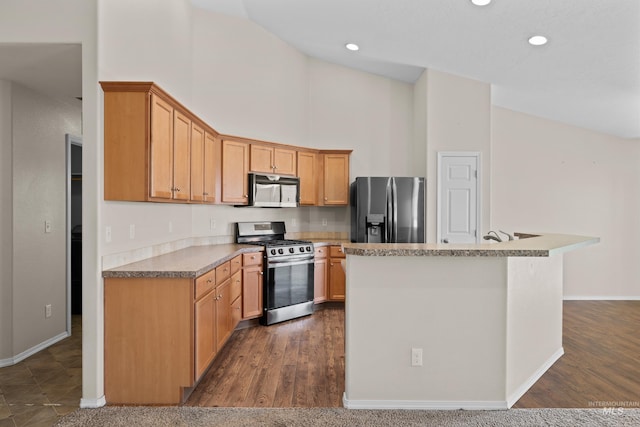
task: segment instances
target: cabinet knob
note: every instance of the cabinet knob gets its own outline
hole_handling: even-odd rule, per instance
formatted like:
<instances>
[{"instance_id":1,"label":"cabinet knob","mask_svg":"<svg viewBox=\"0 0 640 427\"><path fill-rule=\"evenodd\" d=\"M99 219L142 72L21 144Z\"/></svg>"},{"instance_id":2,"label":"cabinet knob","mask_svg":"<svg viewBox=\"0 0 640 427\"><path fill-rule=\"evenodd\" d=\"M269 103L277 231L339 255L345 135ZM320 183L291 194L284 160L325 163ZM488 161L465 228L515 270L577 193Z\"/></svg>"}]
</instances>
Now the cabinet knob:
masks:
<instances>
[{"instance_id":1,"label":"cabinet knob","mask_svg":"<svg viewBox=\"0 0 640 427\"><path fill-rule=\"evenodd\" d=\"M262 276L264 273L261 271L258 273Z\"/></svg>"},{"instance_id":2,"label":"cabinet knob","mask_svg":"<svg viewBox=\"0 0 640 427\"><path fill-rule=\"evenodd\" d=\"M246 194L242 196L245 198L248 198L248 195Z\"/></svg>"},{"instance_id":3,"label":"cabinet knob","mask_svg":"<svg viewBox=\"0 0 640 427\"><path fill-rule=\"evenodd\" d=\"M334 264L332 263L330 263L330 266L334 266Z\"/></svg>"},{"instance_id":4,"label":"cabinet knob","mask_svg":"<svg viewBox=\"0 0 640 427\"><path fill-rule=\"evenodd\" d=\"M255 259L256 257L255 256L251 256L251 259Z\"/></svg>"},{"instance_id":5,"label":"cabinet knob","mask_svg":"<svg viewBox=\"0 0 640 427\"><path fill-rule=\"evenodd\" d=\"M323 198L325 199L323 200L328 201L328 198L326 197Z\"/></svg>"},{"instance_id":6,"label":"cabinet knob","mask_svg":"<svg viewBox=\"0 0 640 427\"><path fill-rule=\"evenodd\" d=\"M208 196L210 194L206 192L203 193L204 196Z\"/></svg>"},{"instance_id":7,"label":"cabinet knob","mask_svg":"<svg viewBox=\"0 0 640 427\"><path fill-rule=\"evenodd\" d=\"M207 283L212 283L213 281L211 278L207 280Z\"/></svg>"}]
</instances>

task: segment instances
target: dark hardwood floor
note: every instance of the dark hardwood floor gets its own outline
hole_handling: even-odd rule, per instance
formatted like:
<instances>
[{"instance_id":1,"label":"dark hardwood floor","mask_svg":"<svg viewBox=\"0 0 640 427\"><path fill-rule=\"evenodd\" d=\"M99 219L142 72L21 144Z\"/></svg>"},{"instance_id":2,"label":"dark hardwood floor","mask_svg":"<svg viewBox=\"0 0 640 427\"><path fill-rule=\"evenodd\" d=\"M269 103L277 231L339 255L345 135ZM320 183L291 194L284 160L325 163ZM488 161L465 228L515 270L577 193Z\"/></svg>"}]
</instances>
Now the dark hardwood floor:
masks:
<instances>
[{"instance_id":1,"label":"dark hardwood floor","mask_svg":"<svg viewBox=\"0 0 640 427\"><path fill-rule=\"evenodd\" d=\"M198 406L258 407L341 407L344 388L344 309L340 306L328 305L311 316L266 327L255 327L236 331L214 362L211 368L187 401L185 405ZM563 342L565 353L513 407L518 408L598 408L615 406L640 407L640 301L568 301L563 304L564 311Z\"/></svg>"},{"instance_id":2,"label":"dark hardwood floor","mask_svg":"<svg viewBox=\"0 0 640 427\"><path fill-rule=\"evenodd\" d=\"M218 356L205 376L186 402L189 406L254 407L341 407L344 388L344 305L328 304L311 315L267 327L258 326L236 331Z\"/></svg>"},{"instance_id":3,"label":"dark hardwood floor","mask_svg":"<svg viewBox=\"0 0 640 427\"><path fill-rule=\"evenodd\" d=\"M565 353L522 397L513 407L518 408L563 408L640 407L640 301L565 301L563 305L563 345Z\"/></svg>"}]
</instances>

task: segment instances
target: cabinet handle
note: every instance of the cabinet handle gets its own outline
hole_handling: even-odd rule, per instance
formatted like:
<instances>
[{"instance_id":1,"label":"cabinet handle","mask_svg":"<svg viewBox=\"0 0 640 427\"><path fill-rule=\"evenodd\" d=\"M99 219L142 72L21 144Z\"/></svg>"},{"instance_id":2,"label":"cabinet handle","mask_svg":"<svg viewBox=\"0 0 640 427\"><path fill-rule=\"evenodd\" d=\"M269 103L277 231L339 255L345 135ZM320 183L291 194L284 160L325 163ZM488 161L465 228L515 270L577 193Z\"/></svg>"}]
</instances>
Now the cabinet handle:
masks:
<instances>
[{"instance_id":1,"label":"cabinet handle","mask_svg":"<svg viewBox=\"0 0 640 427\"><path fill-rule=\"evenodd\" d=\"M210 194L206 192L203 193L204 196L208 196Z\"/></svg>"},{"instance_id":2,"label":"cabinet handle","mask_svg":"<svg viewBox=\"0 0 640 427\"><path fill-rule=\"evenodd\" d=\"M334 266L334 264L332 263L330 263L330 266Z\"/></svg>"},{"instance_id":3,"label":"cabinet handle","mask_svg":"<svg viewBox=\"0 0 640 427\"><path fill-rule=\"evenodd\" d=\"M326 197L323 198L325 199L323 200L328 201L328 198Z\"/></svg>"},{"instance_id":4,"label":"cabinet handle","mask_svg":"<svg viewBox=\"0 0 640 427\"><path fill-rule=\"evenodd\" d=\"M251 256L251 259L255 259L256 257L255 256Z\"/></svg>"}]
</instances>

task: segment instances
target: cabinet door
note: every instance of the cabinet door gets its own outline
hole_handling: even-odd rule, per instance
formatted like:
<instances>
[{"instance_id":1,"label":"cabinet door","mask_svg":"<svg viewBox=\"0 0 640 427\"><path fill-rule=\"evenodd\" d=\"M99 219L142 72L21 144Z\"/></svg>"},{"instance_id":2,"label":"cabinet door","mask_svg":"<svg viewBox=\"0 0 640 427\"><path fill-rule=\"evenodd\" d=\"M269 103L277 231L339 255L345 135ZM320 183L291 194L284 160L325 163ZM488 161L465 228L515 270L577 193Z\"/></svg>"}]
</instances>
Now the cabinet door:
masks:
<instances>
[{"instance_id":1,"label":"cabinet door","mask_svg":"<svg viewBox=\"0 0 640 427\"><path fill-rule=\"evenodd\" d=\"M274 171L276 174L291 175L296 175L297 153L295 150L292 150L280 148L274 148L274 164L275 168Z\"/></svg>"},{"instance_id":2,"label":"cabinet door","mask_svg":"<svg viewBox=\"0 0 640 427\"><path fill-rule=\"evenodd\" d=\"M349 155L343 154L324 154L324 187L323 205L348 205L349 201Z\"/></svg>"},{"instance_id":3,"label":"cabinet door","mask_svg":"<svg viewBox=\"0 0 640 427\"><path fill-rule=\"evenodd\" d=\"M274 152L272 147L264 146L256 144L251 144L250 149L250 171L255 172L274 173L275 162L274 161Z\"/></svg>"},{"instance_id":4,"label":"cabinet door","mask_svg":"<svg viewBox=\"0 0 640 427\"><path fill-rule=\"evenodd\" d=\"M190 201L203 202L204 200L204 154L205 134L203 129L196 124L192 122L191 131L191 158L190 189Z\"/></svg>"},{"instance_id":5,"label":"cabinet door","mask_svg":"<svg viewBox=\"0 0 640 427\"><path fill-rule=\"evenodd\" d=\"M215 320L216 328L216 348L221 348L230 336L232 331L231 324L232 324L231 309L231 277L222 284L217 287L215 291L216 295L216 322Z\"/></svg>"},{"instance_id":6,"label":"cabinet door","mask_svg":"<svg viewBox=\"0 0 640 427\"><path fill-rule=\"evenodd\" d=\"M190 139L191 131L191 122L189 118L181 113L174 110L174 129L173 152L173 199L180 200L189 200L191 194L190 189L190 166L191 160L190 151L191 143Z\"/></svg>"},{"instance_id":7,"label":"cabinet door","mask_svg":"<svg viewBox=\"0 0 640 427\"><path fill-rule=\"evenodd\" d=\"M345 301L345 273L342 264L343 258L330 258L329 265L329 300L336 301Z\"/></svg>"},{"instance_id":8,"label":"cabinet door","mask_svg":"<svg viewBox=\"0 0 640 427\"><path fill-rule=\"evenodd\" d=\"M204 173L203 194L205 203L215 203L216 185L216 141L213 135L205 132L204 145Z\"/></svg>"},{"instance_id":9,"label":"cabinet door","mask_svg":"<svg viewBox=\"0 0 640 427\"><path fill-rule=\"evenodd\" d=\"M327 261L326 257L321 259L316 259L314 263L314 303L318 303L323 302L327 300Z\"/></svg>"},{"instance_id":10,"label":"cabinet door","mask_svg":"<svg viewBox=\"0 0 640 427\"><path fill-rule=\"evenodd\" d=\"M173 140L174 132L173 107L168 103L153 93L151 96L151 131L150 154L150 197L172 199L173 177Z\"/></svg>"},{"instance_id":11,"label":"cabinet door","mask_svg":"<svg viewBox=\"0 0 640 427\"><path fill-rule=\"evenodd\" d=\"M215 291L211 290L207 295L195 303L195 376L194 380L197 381L202 375L213 359L216 353L215 323L216 317L216 310Z\"/></svg>"},{"instance_id":12,"label":"cabinet door","mask_svg":"<svg viewBox=\"0 0 640 427\"><path fill-rule=\"evenodd\" d=\"M222 203L248 204L248 176L247 178L249 159L249 147L247 143L225 140L222 143Z\"/></svg>"},{"instance_id":13,"label":"cabinet door","mask_svg":"<svg viewBox=\"0 0 640 427\"><path fill-rule=\"evenodd\" d=\"M297 169L297 175L300 179L300 205L317 205L317 155L314 153L302 152L298 152Z\"/></svg>"},{"instance_id":14,"label":"cabinet door","mask_svg":"<svg viewBox=\"0 0 640 427\"><path fill-rule=\"evenodd\" d=\"M259 317L262 315L263 307L263 271L261 265L253 265L244 267L243 274L242 307L242 319L249 319Z\"/></svg>"}]
</instances>

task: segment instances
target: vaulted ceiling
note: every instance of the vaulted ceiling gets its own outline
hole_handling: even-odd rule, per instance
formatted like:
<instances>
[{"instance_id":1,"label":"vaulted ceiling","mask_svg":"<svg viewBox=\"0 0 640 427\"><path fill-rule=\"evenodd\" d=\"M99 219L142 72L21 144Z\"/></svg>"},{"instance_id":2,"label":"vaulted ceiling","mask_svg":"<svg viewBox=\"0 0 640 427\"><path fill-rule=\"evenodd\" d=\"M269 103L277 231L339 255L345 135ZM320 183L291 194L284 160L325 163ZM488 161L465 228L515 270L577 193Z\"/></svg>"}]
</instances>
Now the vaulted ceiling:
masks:
<instances>
[{"instance_id":1,"label":"vaulted ceiling","mask_svg":"<svg viewBox=\"0 0 640 427\"><path fill-rule=\"evenodd\" d=\"M478 80L492 84L492 101L495 105L623 137L640 137L640 0L494 0L486 6L477 7L468 0L191 0L195 6L248 19L310 56L413 83L426 67ZM532 46L526 41L535 34L545 35L549 41L545 46ZM343 47L349 42L358 43L360 50L352 53Z\"/></svg>"}]
</instances>

